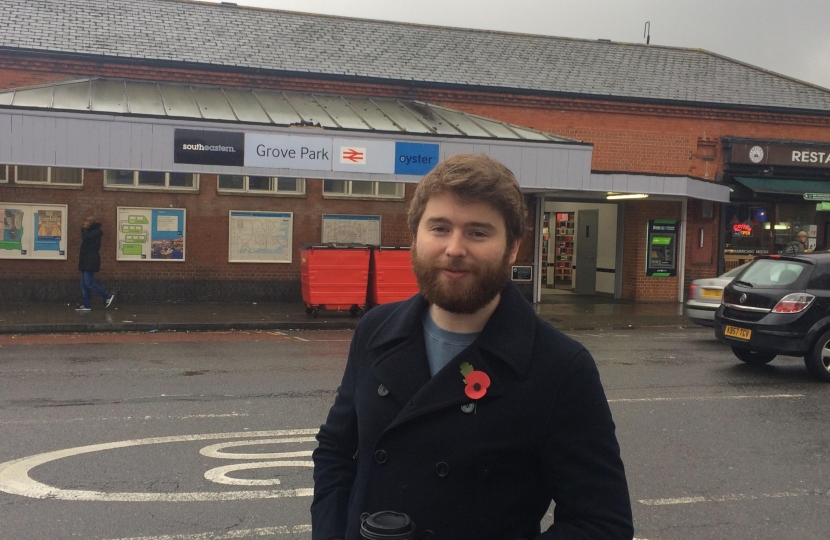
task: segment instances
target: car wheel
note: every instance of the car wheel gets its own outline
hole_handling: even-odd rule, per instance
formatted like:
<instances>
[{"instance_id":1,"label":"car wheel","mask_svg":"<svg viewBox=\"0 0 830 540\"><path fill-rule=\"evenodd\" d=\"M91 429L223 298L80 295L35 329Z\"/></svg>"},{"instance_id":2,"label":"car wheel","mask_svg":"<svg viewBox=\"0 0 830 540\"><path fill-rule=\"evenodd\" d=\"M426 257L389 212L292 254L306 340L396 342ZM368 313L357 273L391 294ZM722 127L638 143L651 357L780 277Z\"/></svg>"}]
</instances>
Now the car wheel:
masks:
<instances>
[{"instance_id":1,"label":"car wheel","mask_svg":"<svg viewBox=\"0 0 830 540\"><path fill-rule=\"evenodd\" d=\"M742 348L736 347L732 347L732 351L738 359L748 364L755 365L763 365L772 361L777 355L777 354L769 352L765 352Z\"/></svg>"},{"instance_id":2,"label":"car wheel","mask_svg":"<svg viewBox=\"0 0 830 540\"><path fill-rule=\"evenodd\" d=\"M804 358L807 369L812 376L824 382L830 382L830 330L821 335L809 353Z\"/></svg>"}]
</instances>

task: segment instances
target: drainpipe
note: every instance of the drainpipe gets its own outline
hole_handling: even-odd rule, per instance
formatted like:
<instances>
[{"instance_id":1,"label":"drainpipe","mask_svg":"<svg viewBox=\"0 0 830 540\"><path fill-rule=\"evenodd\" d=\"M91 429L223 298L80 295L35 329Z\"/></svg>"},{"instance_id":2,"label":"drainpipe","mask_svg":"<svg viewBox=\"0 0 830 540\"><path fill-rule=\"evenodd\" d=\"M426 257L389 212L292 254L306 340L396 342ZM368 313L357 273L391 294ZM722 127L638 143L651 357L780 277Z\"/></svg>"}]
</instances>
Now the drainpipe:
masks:
<instances>
[{"instance_id":1,"label":"drainpipe","mask_svg":"<svg viewBox=\"0 0 830 540\"><path fill-rule=\"evenodd\" d=\"M685 270L686 248L687 214L687 197L682 200L680 236L679 241L679 246L682 246L678 253L678 263L679 269L678 274L679 278L678 283L678 302L682 303L685 290L684 284L685 282Z\"/></svg>"}]
</instances>

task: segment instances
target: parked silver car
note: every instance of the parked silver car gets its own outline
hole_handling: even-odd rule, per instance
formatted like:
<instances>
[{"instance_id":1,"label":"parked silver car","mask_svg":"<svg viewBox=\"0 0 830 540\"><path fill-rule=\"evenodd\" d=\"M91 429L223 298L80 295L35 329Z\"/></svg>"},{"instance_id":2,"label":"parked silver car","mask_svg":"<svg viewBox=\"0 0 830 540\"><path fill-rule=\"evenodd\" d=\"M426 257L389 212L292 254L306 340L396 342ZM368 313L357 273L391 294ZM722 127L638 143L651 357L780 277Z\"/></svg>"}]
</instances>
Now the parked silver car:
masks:
<instances>
[{"instance_id":1,"label":"parked silver car","mask_svg":"<svg viewBox=\"0 0 830 540\"><path fill-rule=\"evenodd\" d=\"M690 283L688 298L685 304L685 313L694 323L707 326L714 326L714 316L721 303L723 290L749 263L745 263L715 278L707 278L694 280Z\"/></svg>"}]
</instances>

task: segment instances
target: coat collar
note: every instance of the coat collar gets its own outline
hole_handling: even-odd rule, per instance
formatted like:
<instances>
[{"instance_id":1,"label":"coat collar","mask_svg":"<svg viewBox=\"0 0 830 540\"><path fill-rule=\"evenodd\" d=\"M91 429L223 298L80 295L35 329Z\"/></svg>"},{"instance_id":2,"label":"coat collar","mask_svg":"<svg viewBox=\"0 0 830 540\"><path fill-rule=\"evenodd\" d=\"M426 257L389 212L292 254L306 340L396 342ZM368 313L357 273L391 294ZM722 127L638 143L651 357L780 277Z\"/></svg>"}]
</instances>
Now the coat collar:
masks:
<instances>
[{"instance_id":1,"label":"coat collar","mask_svg":"<svg viewBox=\"0 0 830 540\"><path fill-rule=\"evenodd\" d=\"M531 351L535 335L536 314L531 306L512 282L508 282L501 294L501 301L487 323L473 346L493 354L514 370L519 378L523 379L529 367ZM428 304L422 295L418 294L400 305L377 329L367 342L367 348L371 350L402 340L423 339L423 320Z\"/></svg>"},{"instance_id":2,"label":"coat collar","mask_svg":"<svg viewBox=\"0 0 830 540\"><path fill-rule=\"evenodd\" d=\"M483 401L503 395L506 387L497 374L506 371L494 369L493 362L501 362L513 370L520 381L526 376L529 366L535 331L535 313L513 284L509 283L502 292L501 301L475 342L456 357L435 376L431 378L426 357L422 322L428 304L420 294L400 305L378 328L367 342L367 350L381 350L372 366L373 373L403 407L398 416L387 429L432 411L447 407L471 402L464 392L463 377L460 370L461 363L468 362L476 369L488 374L491 384Z\"/></svg>"}]
</instances>

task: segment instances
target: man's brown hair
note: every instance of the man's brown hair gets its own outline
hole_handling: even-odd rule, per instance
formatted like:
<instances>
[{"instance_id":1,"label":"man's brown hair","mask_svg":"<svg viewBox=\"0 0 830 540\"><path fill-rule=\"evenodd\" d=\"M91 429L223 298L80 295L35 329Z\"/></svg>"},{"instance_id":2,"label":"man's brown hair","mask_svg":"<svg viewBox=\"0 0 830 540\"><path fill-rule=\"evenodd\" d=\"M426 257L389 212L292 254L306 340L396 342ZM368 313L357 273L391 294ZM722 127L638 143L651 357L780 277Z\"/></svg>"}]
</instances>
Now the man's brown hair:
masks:
<instances>
[{"instance_id":1,"label":"man's brown hair","mask_svg":"<svg viewBox=\"0 0 830 540\"><path fill-rule=\"evenodd\" d=\"M487 203L497 210L504 218L507 238L507 246L511 247L522 238L525 228L526 207L521 189L513 173L501 163L486 155L459 154L451 157L440 163L420 181L417 187L408 212L408 224L414 240L416 236L419 224L429 199L433 196L449 192L465 203Z\"/></svg>"}]
</instances>

